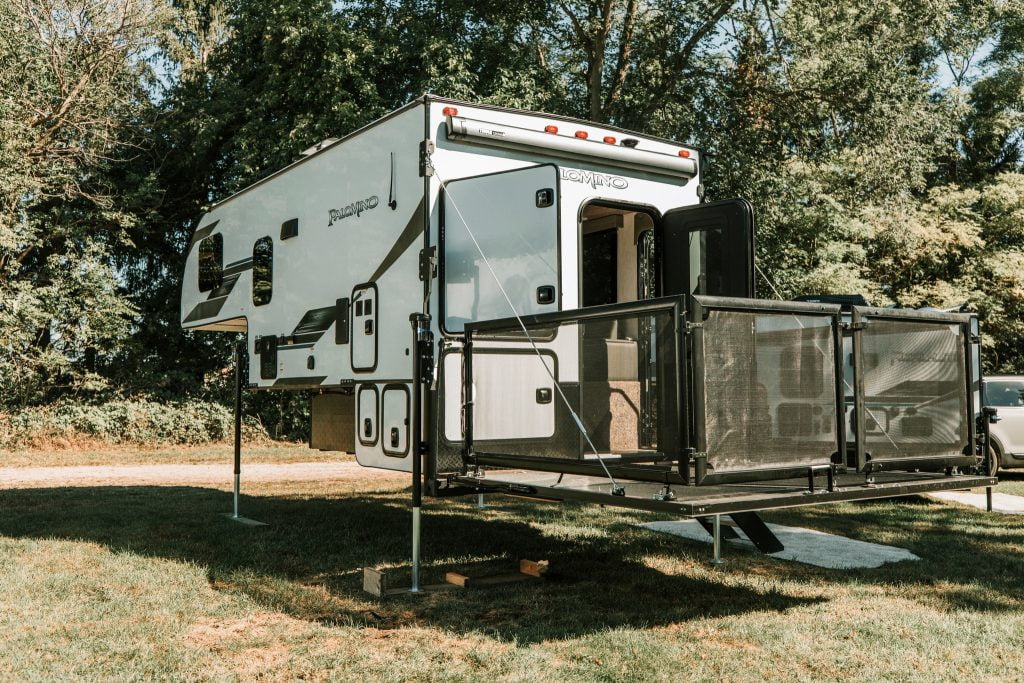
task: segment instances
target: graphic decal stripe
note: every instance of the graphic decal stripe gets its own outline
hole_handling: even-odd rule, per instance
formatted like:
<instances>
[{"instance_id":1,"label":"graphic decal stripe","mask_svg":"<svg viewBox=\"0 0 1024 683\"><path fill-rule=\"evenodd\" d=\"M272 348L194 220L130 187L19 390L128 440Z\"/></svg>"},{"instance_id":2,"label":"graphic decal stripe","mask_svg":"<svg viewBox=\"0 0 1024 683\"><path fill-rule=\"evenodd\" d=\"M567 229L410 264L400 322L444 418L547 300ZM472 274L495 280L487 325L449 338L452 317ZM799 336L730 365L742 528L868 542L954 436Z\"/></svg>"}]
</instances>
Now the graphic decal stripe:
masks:
<instances>
[{"instance_id":1,"label":"graphic decal stripe","mask_svg":"<svg viewBox=\"0 0 1024 683\"><path fill-rule=\"evenodd\" d=\"M377 268L366 282L375 282L412 246L417 243L423 234L424 224L424 201L422 198L404 229L391 249Z\"/></svg>"},{"instance_id":2,"label":"graphic decal stripe","mask_svg":"<svg viewBox=\"0 0 1024 683\"><path fill-rule=\"evenodd\" d=\"M313 341L308 343L287 344L277 347L278 352L296 349L308 349L314 346Z\"/></svg>"},{"instance_id":3,"label":"graphic decal stripe","mask_svg":"<svg viewBox=\"0 0 1024 683\"><path fill-rule=\"evenodd\" d=\"M321 334L335 322L336 312L336 306L328 306L307 311L291 333L294 335L300 335L318 332Z\"/></svg>"},{"instance_id":4,"label":"graphic decal stripe","mask_svg":"<svg viewBox=\"0 0 1024 683\"><path fill-rule=\"evenodd\" d=\"M252 268L253 259L251 257L229 264L224 267L223 274L226 275L239 274Z\"/></svg>"},{"instance_id":5,"label":"graphic decal stripe","mask_svg":"<svg viewBox=\"0 0 1024 683\"><path fill-rule=\"evenodd\" d=\"M219 220L204 226L196 229L192 237L189 247L189 252L198 243L210 235L219 222Z\"/></svg>"},{"instance_id":6,"label":"graphic decal stripe","mask_svg":"<svg viewBox=\"0 0 1024 683\"><path fill-rule=\"evenodd\" d=\"M242 272L252 269L252 257L235 262L225 267L221 285L210 292L206 300L194 307L183 322L187 323L214 317L219 314L224 304L236 285Z\"/></svg>"},{"instance_id":7,"label":"graphic decal stripe","mask_svg":"<svg viewBox=\"0 0 1024 683\"><path fill-rule=\"evenodd\" d=\"M318 386L324 382L327 378L326 376L318 376L316 377L299 377L279 378L274 382L272 386L277 387L291 387Z\"/></svg>"},{"instance_id":8,"label":"graphic decal stripe","mask_svg":"<svg viewBox=\"0 0 1024 683\"><path fill-rule=\"evenodd\" d=\"M226 300L226 296L213 300L209 300L202 302L192 309L183 322L188 323L216 316L222 308Z\"/></svg>"}]
</instances>

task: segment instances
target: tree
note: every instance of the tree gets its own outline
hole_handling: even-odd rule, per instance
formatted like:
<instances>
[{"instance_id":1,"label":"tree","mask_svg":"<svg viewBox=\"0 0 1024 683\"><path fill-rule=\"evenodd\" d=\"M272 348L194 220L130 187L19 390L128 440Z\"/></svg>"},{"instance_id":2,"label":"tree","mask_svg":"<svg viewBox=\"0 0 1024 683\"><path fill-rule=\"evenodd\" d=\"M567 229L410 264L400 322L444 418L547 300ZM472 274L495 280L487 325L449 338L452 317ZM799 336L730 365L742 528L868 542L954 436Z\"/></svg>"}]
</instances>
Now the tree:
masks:
<instances>
[{"instance_id":1,"label":"tree","mask_svg":"<svg viewBox=\"0 0 1024 683\"><path fill-rule=\"evenodd\" d=\"M85 0L19 0L0 5L0 25L5 26L0 43L0 230L0 385L6 396L27 400L47 386L84 387L100 379L85 364L88 349L108 349L127 333L131 303L119 286L110 258L111 248L125 241L125 229L135 220L119 201L120 189L112 184L109 173L119 163L137 152L128 141L131 133L147 115L149 103L144 90L145 67L141 60L162 17L156 6L140 1L96 2ZM78 373L69 372L78 361Z\"/></svg>"}]
</instances>

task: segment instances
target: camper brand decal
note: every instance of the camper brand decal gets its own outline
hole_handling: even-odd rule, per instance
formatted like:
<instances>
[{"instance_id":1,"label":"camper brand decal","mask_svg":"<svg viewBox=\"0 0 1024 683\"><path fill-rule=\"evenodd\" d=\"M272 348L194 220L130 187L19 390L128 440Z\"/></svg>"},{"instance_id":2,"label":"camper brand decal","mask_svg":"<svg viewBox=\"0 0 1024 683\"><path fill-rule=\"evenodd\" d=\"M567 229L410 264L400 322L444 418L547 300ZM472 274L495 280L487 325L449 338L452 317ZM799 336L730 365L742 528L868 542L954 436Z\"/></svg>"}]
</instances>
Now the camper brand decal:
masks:
<instances>
[{"instance_id":1,"label":"camper brand decal","mask_svg":"<svg viewBox=\"0 0 1024 683\"><path fill-rule=\"evenodd\" d=\"M624 189L628 188L628 181L624 178L617 176L595 172L562 167L561 169L561 179L589 185L594 189L605 186L617 189Z\"/></svg>"},{"instance_id":2,"label":"camper brand decal","mask_svg":"<svg viewBox=\"0 0 1024 683\"><path fill-rule=\"evenodd\" d=\"M354 215L358 217L365 210L369 210L377 207L379 201L378 197L375 195L364 200L360 200L350 204L340 209L330 209L328 226L332 226L334 222Z\"/></svg>"}]
</instances>

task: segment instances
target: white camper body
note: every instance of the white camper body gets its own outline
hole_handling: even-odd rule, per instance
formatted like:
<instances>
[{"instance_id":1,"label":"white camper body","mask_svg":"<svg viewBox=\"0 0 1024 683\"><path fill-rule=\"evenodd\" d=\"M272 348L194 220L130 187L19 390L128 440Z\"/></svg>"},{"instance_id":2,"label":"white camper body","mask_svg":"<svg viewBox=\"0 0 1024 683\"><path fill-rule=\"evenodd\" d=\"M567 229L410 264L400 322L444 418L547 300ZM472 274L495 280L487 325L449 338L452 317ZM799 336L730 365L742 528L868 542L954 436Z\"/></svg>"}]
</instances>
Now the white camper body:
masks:
<instances>
[{"instance_id":1,"label":"white camper body","mask_svg":"<svg viewBox=\"0 0 1024 683\"><path fill-rule=\"evenodd\" d=\"M413 472L413 585L417 585L421 487L438 496L488 491L555 501L574 500L662 511L708 519L726 513L766 553L782 547L752 511L992 485L985 421L976 423L971 395L980 379L978 319L970 314L870 308L859 296L797 302L755 298L753 210L743 199L703 203L702 153L689 146L582 121L426 96L339 141L325 141L299 161L216 205L200 220L191 243L183 280L181 318L184 328L245 332L249 388L312 391L312 448L352 451L364 466ZM239 491L242 370L238 371L235 407L235 516Z\"/></svg>"},{"instance_id":2,"label":"white camper body","mask_svg":"<svg viewBox=\"0 0 1024 683\"><path fill-rule=\"evenodd\" d=\"M461 360L457 341L466 322L512 316L534 314L579 308L585 304L584 274L596 272L599 303L617 303L653 296L642 283L642 237L667 211L700 203L700 152L691 147L616 129L542 114L475 105L426 96L216 204L198 223L183 277L181 318L184 328L247 332L250 388L315 390L352 396L331 401L325 422L347 421L358 462L367 466L410 471L412 342L410 315L429 311L434 338L453 341L437 358L433 425L424 424L424 438L456 445L461 439ZM496 441L551 437L557 401L537 401L538 391L552 391L551 377L521 340L503 345L475 361L475 391L505 394L503 410L474 414L476 438ZM537 344L559 370L558 382L576 380L578 340L565 333ZM435 247L439 273L425 289L421 253ZM595 254L615 263L585 264L584 239L602 233ZM701 256L696 245L687 256L695 265ZM601 289L609 271L616 283ZM690 285L696 285L699 269L693 266Z\"/></svg>"}]
</instances>

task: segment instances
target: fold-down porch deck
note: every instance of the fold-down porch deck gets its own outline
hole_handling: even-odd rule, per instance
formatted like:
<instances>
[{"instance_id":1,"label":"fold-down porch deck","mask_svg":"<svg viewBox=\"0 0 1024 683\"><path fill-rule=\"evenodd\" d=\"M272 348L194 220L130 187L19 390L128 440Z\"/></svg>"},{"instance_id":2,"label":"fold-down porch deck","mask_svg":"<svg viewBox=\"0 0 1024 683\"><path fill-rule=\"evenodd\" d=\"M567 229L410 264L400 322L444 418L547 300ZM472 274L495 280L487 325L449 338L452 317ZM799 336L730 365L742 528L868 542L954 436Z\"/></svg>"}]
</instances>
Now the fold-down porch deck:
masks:
<instances>
[{"instance_id":1,"label":"fold-down porch deck","mask_svg":"<svg viewBox=\"0 0 1024 683\"><path fill-rule=\"evenodd\" d=\"M941 473L877 473L873 475L873 483L867 483L863 474L836 474L834 490L828 492L823 479L819 480L821 487L811 492L807 479L790 479L767 482L705 486L672 486L674 499L666 500L661 495L665 488L662 484L630 481L618 482L624 486L625 496L612 496L609 480L605 477L549 473L530 471L490 471L484 476L465 475L455 478L458 483L488 493L496 493L558 502L571 500L630 508L667 512L692 517L759 511L791 507L912 495L940 491L994 486L998 481L993 477L974 475L948 475Z\"/></svg>"}]
</instances>

